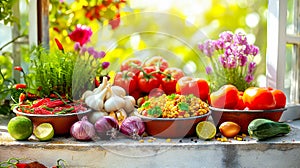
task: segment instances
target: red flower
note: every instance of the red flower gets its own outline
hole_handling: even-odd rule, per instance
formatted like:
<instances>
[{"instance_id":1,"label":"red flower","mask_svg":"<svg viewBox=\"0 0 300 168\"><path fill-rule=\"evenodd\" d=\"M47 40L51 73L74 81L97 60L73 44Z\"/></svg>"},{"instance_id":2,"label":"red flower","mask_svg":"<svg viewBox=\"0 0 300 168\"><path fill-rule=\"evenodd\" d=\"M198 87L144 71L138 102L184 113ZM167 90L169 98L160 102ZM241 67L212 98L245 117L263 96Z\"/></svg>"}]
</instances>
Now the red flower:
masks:
<instances>
[{"instance_id":1,"label":"red flower","mask_svg":"<svg viewBox=\"0 0 300 168\"><path fill-rule=\"evenodd\" d=\"M64 51L64 49L62 45L58 39L56 38L55 37L55 41L60 51L61 50L63 53Z\"/></svg>"},{"instance_id":2,"label":"red flower","mask_svg":"<svg viewBox=\"0 0 300 168\"><path fill-rule=\"evenodd\" d=\"M92 32L91 28L87 27L88 26L77 24L79 25L77 25L75 30L69 34L70 39L76 42L79 42L82 47L85 44L90 41L90 37L91 37L93 32Z\"/></svg>"},{"instance_id":3,"label":"red flower","mask_svg":"<svg viewBox=\"0 0 300 168\"><path fill-rule=\"evenodd\" d=\"M15 70L22 72L23 72L23 68L20 66L15 66L14 69Z\"/></svg>"},{"instance_id":4,"label":"red flower","mask_svg":"<svg viewBox=\"0 0 300 168\"><path fill-rule=\"evenodd\" d=\"M119 26L120 22L120 14L117 14L114 19L109 21L110 26L111 24L112 29L115 29Z\"/></svg>"},{"instance_id":5,"label":"red flower","mask_svg":"<svg viewBox=\"0 0 300 168\"><path fill-rule=\"evenodd\" d=\"M101 17L100 12L106 8L104 5L100 4L101 5L97 5L92 7L84 6L84 8L86 11L85 17L92 21L92 20L96 19L100 19Z\"/></svg>"}]
</instances>

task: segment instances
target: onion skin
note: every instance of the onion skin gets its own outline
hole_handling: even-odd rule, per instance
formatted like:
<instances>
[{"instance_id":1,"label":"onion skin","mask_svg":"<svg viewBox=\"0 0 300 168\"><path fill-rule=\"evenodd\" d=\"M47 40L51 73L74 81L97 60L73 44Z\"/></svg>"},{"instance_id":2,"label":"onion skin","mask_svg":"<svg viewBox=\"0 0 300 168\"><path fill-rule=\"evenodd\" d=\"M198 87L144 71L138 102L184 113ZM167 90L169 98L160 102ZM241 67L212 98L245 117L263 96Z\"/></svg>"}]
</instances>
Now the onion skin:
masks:
<instances>
[{"instance_id":1,"label":"onion skin","mask_svg":"<svg viewBox=\"0 0 300 168\"><path fill-rule=\"evenodd\" d=\"M145 125L143 121L139 117L135 116L129 116L131 117L127 117L122 123L120 128L120 132L132 138L133 139L140 139L143 134L145 131Z\"/></svg>"},{"instance_id":2,"label":"onion skin","mask_svg":"<svg viewBox=\"0 0 300 168\"><path fill-rule=\"evenodd\" d=\"M96 121L94 125L97 135L102 139L112 139L116 138L117 134L119 130L119 126L117 120L114 118L110 116L103 116Z\"/></svg>"},{"instance_id":3,"label":"onion skin","mask_svg":"<svg viewBox=\"0 0 300 168\"><path fill-rule=\"evenodd\" d=\"M71 126L70 131L71 136L75 138L77 140L83 141L87 141L92 140L93 136L94 138L96 134L95 130L94 125L89 122L86 115L81 120L76 122Z\"/></svg>"}]
</instances>

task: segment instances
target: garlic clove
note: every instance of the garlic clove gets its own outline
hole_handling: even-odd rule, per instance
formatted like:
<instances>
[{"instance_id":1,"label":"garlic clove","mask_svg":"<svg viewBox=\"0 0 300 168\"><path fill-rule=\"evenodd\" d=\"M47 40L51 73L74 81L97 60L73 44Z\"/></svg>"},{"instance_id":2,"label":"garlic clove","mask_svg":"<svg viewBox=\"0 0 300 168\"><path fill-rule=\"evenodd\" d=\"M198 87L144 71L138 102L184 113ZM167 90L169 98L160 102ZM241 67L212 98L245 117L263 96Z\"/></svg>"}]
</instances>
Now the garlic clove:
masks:
<instances>
[{"instance_id":1,"label":"garlic clove","mask_svg":"<svg viewBox=\"0 0 300 168\"><path fill-rule=\"evenodd\" d=\"M114 94L116 94L118 96L122 97L126 96L126 92L124 88L123 90L123 88L119 86L114 85L112 86L111 87L111 88Z\"/></svg>"}]
</instances>

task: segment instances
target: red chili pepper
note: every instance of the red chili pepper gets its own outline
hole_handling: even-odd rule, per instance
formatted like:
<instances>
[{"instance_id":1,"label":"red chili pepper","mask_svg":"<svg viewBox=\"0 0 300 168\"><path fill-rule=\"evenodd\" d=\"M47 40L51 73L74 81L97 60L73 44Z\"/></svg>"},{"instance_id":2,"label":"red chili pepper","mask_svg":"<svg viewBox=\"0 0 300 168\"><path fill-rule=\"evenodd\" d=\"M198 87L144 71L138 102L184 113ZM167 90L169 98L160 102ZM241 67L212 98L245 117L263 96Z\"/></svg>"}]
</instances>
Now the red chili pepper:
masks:
<instances>
[{"instance_id":1,"label":"red chili pepper","mask_svg":"<svg viewBox=\"0 0 300 168\"><path fill-rule=\"evenodd\" d=\"M39 97L35 94L28 92L27 93L27 98L31 99L35 99Z\"/></svg>"},{"instance_id":2,"label":"red chili pepper","mask_svg":"<svg viewBox=\"0 0 300 168\"><path fill-rule=\"evenodd\" d=\"M55 41L60 51L61 50L63 53L64 51L64 50L63 46L57 38L55 38Z\"/></svg>"},{"instance_id":3,"label":"red chili pepper","mask_svg":"<svg viewBox=\"0 0 300 168\"><path fill-rule=\"evenodd\" d=\"M51 98L58 98L58 95L57 95L53 93L52 93L48 96Z\"/></svg>"},{"instance_id":4,"label":"red chili pepper","mask_svg":"<svg viewBox=\"0 0 300 168\"><path fill-rule=\"evenodd\" d=\"M95 85L95 87L99 87L100 84L98 80L97 79L97 78L94 79Z\"/></svg>"},{"instance_id":5,"label":"red chili pepper","mask_svg":"<svg viewBox=\"0 0 300 168\"><path fill-rule=\"evenodd\" d=\"M26 97L25 93L21 93L19 96L19 103L22 103L26 98Z\"/></svg>"},{"instance_id":6,"label":"red chili pepper","mask_svg":"<svg viewBox=\"0 0 300 168\"><path fill-rule=\"evenodd\" d=\"M37 89L37 91L41 91L42 90L42 86L39 86Z\"/></svg>"},{"instance_id":7,"label":"red chili pepper","mask_svg":"<svg viewBox=\"0 0 300 168\"><path fill-rule=\"evenodd\" d=\"M59 33L61 32L59 28L57 27L53 27L53 30Z\"/></svg>"},{"instance_id":8,"label":"red chili pepper","mask_svg":"<svg viewBox=\"0 0 300 168\"><path fill-rule=\"evenodd\" d=\"M26 84L23 84L19 83L21 84L15 84L14 86L15 90L16 88L17 90L22 88L22 89L26 88Z\"/></svg>"},{"instance_id":9,"label":"red chili pepper","mask_svg":"<svg viewBox=\"0 0 300 168\"><path fill-rule=\"evenodd\" d=\"M22 104L20 104L20 109L19 107L18 111L26 113L32 113L32 110L30 105Z\"/></svg>"},{"instance_id":10,"label":"red chili pepper","mask_svg":"<svg viewBox=\"0 0 300 168\"><path fill-rule=\"evenodd\" d=\"M45 104L47 107L52 108L60 106L66 104L61 100L53 100L55 101L48 102Z\"/></svg>"},{"instance_id":11,"label":"red chili pepper","mask_svg":"<svg viewBox=\"0 0 300 168\"><path fill-rule=\"evenodd\" d=\"M35 109L34 107L34 113L37 114L52 114L54 113L50 111L40 107L36 107Z\"/></svg>"},{"instance_id":12,"label":"red chili pepper","mask_svg":"<svg viewBox=\"0 0 300 168\"><path fill-rule=\"evenodd\" d=\"M38 107L42 105L46 104L46 103L51 101L50 98L42 98L44 99L40 99L34 102L35 103L31 106L34 107Z\"/></svg>"},{"instance_id":13,"label":"red chili pepper","mask_svg":"<svg viewBox=\"0 0 300 168\"><path fill-rule=\"evenodd\" d=\"M23 72L23 68L20 66L15 66L14 69L15 70L22 72Z\"/></svg>"},{"instance_id":14,"label":"red chili pepper","mask_svg":"<svg viewBox=\"0 0 300 168\"><path fill-rule=\"evenodd\" d=\"M26 163L17 163L16 166L18 168L24 168L28 167L28 164Z\"/></svg>"}]
</instances>

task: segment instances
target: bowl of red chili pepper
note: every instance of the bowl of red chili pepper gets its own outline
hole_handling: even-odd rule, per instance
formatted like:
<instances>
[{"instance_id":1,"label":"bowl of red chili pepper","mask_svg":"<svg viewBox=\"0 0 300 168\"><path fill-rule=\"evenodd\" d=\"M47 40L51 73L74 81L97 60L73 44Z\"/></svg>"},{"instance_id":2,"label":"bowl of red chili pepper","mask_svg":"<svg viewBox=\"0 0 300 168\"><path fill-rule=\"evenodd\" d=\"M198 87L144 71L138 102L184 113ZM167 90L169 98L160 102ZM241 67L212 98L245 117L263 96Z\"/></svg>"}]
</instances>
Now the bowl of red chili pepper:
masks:
<instances>
[{"instance_id":1,"label":"bowl of red chili pepper","mask_svg":"<svg viewBox=\"0 0 300 168\"><path fill-rule=\"evenodd\" d=\"M12 110L18 116L25 116L29 118L33 123L35 127L42 123L51 123L54 129L55 135L68 135L71 127L76 121L80 120L83 116L88 115L92 110L86 107L83 102L79 101L72 101L61 99L42 98L32 101L26 101L21 103Z\"/></svg>"}]
</instances>

